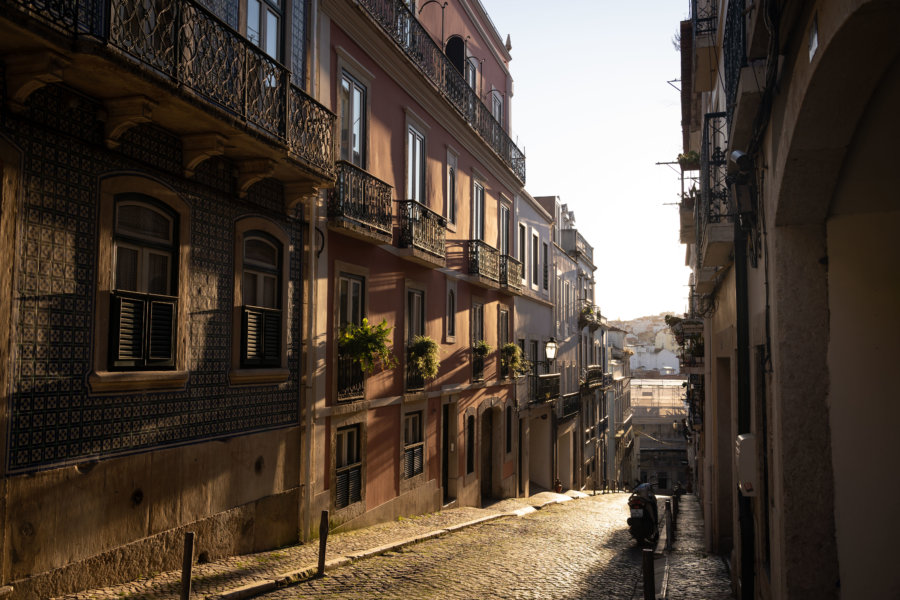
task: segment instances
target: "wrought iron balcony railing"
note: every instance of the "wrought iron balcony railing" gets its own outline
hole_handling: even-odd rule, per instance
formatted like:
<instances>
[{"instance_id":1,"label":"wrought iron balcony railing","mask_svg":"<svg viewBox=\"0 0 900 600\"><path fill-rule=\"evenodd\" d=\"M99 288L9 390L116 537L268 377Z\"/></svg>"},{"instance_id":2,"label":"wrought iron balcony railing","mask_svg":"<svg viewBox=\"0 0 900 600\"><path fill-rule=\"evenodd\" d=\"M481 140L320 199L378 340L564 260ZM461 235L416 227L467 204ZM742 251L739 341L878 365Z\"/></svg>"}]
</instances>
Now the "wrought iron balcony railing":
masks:
<instances>
[{"instance_id":1,"label":"wrought iron balcony railing","mask_svg":"<svg viewBox=\"0 0 900 600\"><path fill-rule=\"evenodd\" d=\"M584 256L591 262L593 262L593 249L587 242L583 236L575 229L565 229L561 231L562 237L562 247L568 253L576 257Z\"/></svg>"},{"instance_id":2,"label":"wrought iron balcony railing","mask_svg":"<svg viewBox=\"0 0 900 600\"><path fill-rule=\"evenodd\" d=\"M726 112L718 112L705 114L701 145L700 202L697 212L697 245L702 248L708 224L732 220L726 176L726 156L725 151L727 147Z\"/></svg>"},{"instance_id":3,"label":"wrought iron balcony railing","mask_svg":"<svg viewBox=\"0 0 900 600\"><path fill-rule=\"evenodd\" d=\"M359 3L418 67L425 76L469 123L486 143L493 149L521 182L525 184L525 156L494 117L489 109L480 99L476 91L467 84L463 76L442 51L410 10L404 0L360 0Z\"/></svg>"},{"instance_id":4,"label":"wrought iron balcony railing","mask_svg":"<svg viewBox=\"0 0 900 600\"><path fill-rule=\"evenodd\" d=\"M328 213L329 219L336 220L349 227L390 242L392 236L392 227L391 186L350 163L345 161L338 161L335 187L329 192Z\"/></svg>"},{"instance_id":5,"label":"wrought iron balcony railing","mask_svg":"<svg viewBox=\"0 0 900 600\"><path fill-rule=\"evenodd\" d=\"M484 381L485 360L485 356L473 352L472 357L473 376L472 377L473 381Z\"/></svg>"},{"instance_id":6,"label":"wrought iron balcony railing","mask_svg":"<svg viewBox=\"0 0 900 600\"><path fill-rule=\"evenodd\" d=\"M536 375L530 376L532 380L533 394L533 401L536 403L548 402L559 398L560 392L560 373L552 373L554 374Z\"/></svg>"},{"instance_id":7,"label":"wrought iron balcony railing","mask_svg":"<svg viewBox=\"0 0 900 600\"><path fill-rule=\"evenodd\" d=\"M717 22L718 18L717 9L717 4L718 0L691 0L692 13L693 35L695 41L698 37L705 36L715 36L717 29Z\"/></svg>"},{"instance_id":8,"label":"wrought iron balcony railing","mask_svg":"<svg viewBox=\"0 0 900 600\"><path fill-rule=\"evenodd\" d=\"M513 257L506 255L499 255L499 281L501 285L506 288L517 292L521 291L522 283L522 263Z\"/></svg>"},{"instance_id":9,"label":"wrought iron balcony railing","mask_svg":"<svg viewBox=\"0 0 900 600\"><path fill-rule=\"evenodd\" d=\"M399 247L404 248L412 248L426 252L443 260L446 256L446 219L417 201L411 200L399 201Z\"/></svg>"},{"instance_id":10,"label":"wrought iron balcony railing","mask_svg":"<svg viewBox=\"0 0 900 600\"><path fill-rule=\"evenodd\" d=\"M747 64L746 53L746 23L744 11L745 0L729 0L727 10L723 41L724 69L727 121L730 132L731 130L732 119L736 103L741 70Z\"/></svg>"},{"instance_id":11,"label":"wrought iron balcony railing","mask_svg":"<svg viewBox=\"0 0 900 600\"><path fill-rule=\"evenodd\" d=\"M589 365L586 370L585 385L589 388L596 388L603 385L603 371L601 365Z\"/></svg>"},{"instance_id":12,"label":"wrought iron balcony railing","mask_svg":"<svg viewBox=\"0 0 900 600\"><path fill-rule=\"evenodd\" d=\"M405 389L407 392L420 391L425 388L425 379L424 377L409 359L409 353L407 353L407 361L405 365Z\"/></svg>"},{"instance_id":13,"label":"wrought iron balcony railing","mask_svg":"<svg viewBox=\"0 0 900 600\"><path fill-rule=\"evenodd\" d=\"M558 405L558 417L561 419L566 419L572 417L580 412L581 404L581 395L577 391L563 396L561 401Z\"/></svg>"},{"instance_id":14,"label":"wrought iron balcony railing","mask_svg":"<svg viewBox=\"0 0 900 600\"><path fill-rule=\"evenodd\" d=\"M499 283L500 279L500 257L498 251L481 240L467 240L468 269L470 274L477 275Z\"/></svg>"},{"instance_id":15,"label":"wrought iron balcony railing","mask_svg":"<svg viewBox=\"0 0 900 600\"><path fill-rule=\"evenodd\" d=\"M342 354L339 350L337 364L337 398L338 402L347 402L364 398L365 394L365 377L361 367L358 363L354 361L347 355Z\"/></svg>"},{"instance_id":16,"label":"wrought iron balcony railing","mask_svg":"<svg viewBox=\"0 0 900 600\"><path fill-rule=\"evenodd\" d=\"M197 2L190 0L78 0L0 0L0 4L13 6L61 33L75 37L91 37L124 53L148 67L148 75L177 92L185 90L234 116L236 120L286 146L289 155L307 164L329 179L334 176L333 136L335 115L291 83L288 70Z\"/></svg>"}]
</instances>

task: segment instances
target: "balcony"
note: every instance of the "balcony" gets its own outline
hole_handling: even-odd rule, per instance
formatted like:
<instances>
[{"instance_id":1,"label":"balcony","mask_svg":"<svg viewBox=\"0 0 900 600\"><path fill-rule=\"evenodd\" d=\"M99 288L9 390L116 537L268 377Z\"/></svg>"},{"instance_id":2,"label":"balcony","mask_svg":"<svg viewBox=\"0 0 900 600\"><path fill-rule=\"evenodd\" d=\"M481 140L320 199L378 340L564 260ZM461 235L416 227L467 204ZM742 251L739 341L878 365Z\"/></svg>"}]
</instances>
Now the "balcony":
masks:
<instances>
[{"instance_id":1,"label":"balcony","mask_svg":"<svg viewBox=\"0 0 900 600\"><path fill-rule=\"evenodd\" d=\"M469 240L465 242L466 244L466 249L468 269L469 274L475 276L479 284L485 287L496 289L500 286L500 256L498 251L484 242L479 240Z\"/></svg>"},{"instance_id":2,"label":"balcony","mask_svg":"<svg viewBox=\"0 0 900 600\"><path fill-rule=\"evenodd\" d=\"M704 356L696 356L689 354L684 354L680 359L680 369L682 374L694 375L692 374L700 375L704 374Z\"/></svg>"},{"instance_id":3,"label":"balcony","mask_svg":"<svg viewBox=\"0 0 900 600\"><path fill-rule=\"evenodd\" d=\"M318 186L330 184L334 177L334 115L290 82L291 72L195 1L157 0L151 3L134 0L100 0L62 1L0 0L5 9L4 37L0 42L0 54L16 56L5 65L10 103L21 107L31 92L50 81L61 81L106 103L106 145L118 147L120 135L136 124L150 121L182 137L185 175L191 176L195 167L210 156L223 155L236 161L238 190L242 196L253 183L266 176Z\"/></svg>"},{"instance_id":4,"label":"balcony","mask_svg":"<svg viewBox=\"0 0 900 600\"><path fill-rule=\"evenodd\" d=\"M726 123L726 113L707 113L704 119L703 138L701 147L700 200L696 216L697 236L701 267L722 267L730 265L733 246L733 222L734 218L726 178L726 163L725 150L727 146Z\"/></svg>"},{"instance_id":5,"label":"balcony","mask_svg":"<svg viewBox=\"0 0 900 600\"><path fill-rule=\"evenodd\" d=\"M717 6L718 0L691 0L694 50L693 62L694 66L693 81L694 92L710 91L715 87L718 52L717 47L718 13Z\"/></svg>"},{"instance_id":6,"label":"balcony","mask_svg":"<svg viewBox=\"0 0 900 600\"><path fill-rule=\"evenodd\" d=\"M337 402L348 402L365 398L365 377L361 367L357 362L353 361L350 357L339 352L337 363Z\"/></svg>"},{"instance_id":7,"label":"balcony","mask_svg":"<svg viewBox=\"0 0 900 600\"><path fill-rule=\"evenodd\" d=\"M553 373L553 374L537 375L531 375L533 394L533 403L539 403L550 402L560 397L560 373Z\"/></svg>"},{"instance_id":8,"label":"balcony","mask_svg":"<svg viewBox=\"0 0 900 600\"><path fill-rule=\"evenodd\" d=\"M402 51L417 67L421 73L454 108L506 165L521 183L525 184L525 156L512 140L479 97L477 92L468 85L462 75L450 61L408 8L405 0L359 0L359 3Z\"/></svg>"},{"instance_id":9,"label":"balcony","mask_svg":"<svg viewBox=\"0 0 900 600\"><path fill-rule=\"evenodd\" d=\"M611 388L614 384L614 376L610 373L603 373L603 388Z\"/></svg>"},{"instance_id":10,"label":"balcony","mask_svg":"<svg viewBox=\"0 0 900 600\"><path fill-rule=\"evenodd\" d=\"M563 396L561 401L558 405L558 411L557 415L560 420L564 420L569 419L575 416L580 412L581 404L581 395L577 391Z\"/></svg>"},{"instance_id":11,"label":"balcony","mask_svg":"<svg viewBox=\"0 0 900 600\"><path fill-rule=\"evenodd\" d=\"M746 51L746 22L744 10L744 0L728 0L723 39L724 74L727 120L730 132L732 132L732 121L742 69L747 64Z\"/></svg>"},{"instance_id":12,"label":"balcony","mask_svg":"<svg viewBox=\"0 0 900 600\"><path fill-rule=\"evenodd\" d=\"M406 251L404 257L414 262L427 266L445 267L446 263L446 219L417 201L412 200L398 201L399 207L399 235L398 246Z\"/></svg>"},{"instance_id":13,"label":"balcony","mask_svg":"<svg viewBox=\"0 0 900 600\"><path fill-rule=\"evenodd\" d=\"M500 255L499 260L499 282L502 289L516 294L521 293L522 285L522 263L516 259L507 255Z\"/></svg>"},{"instance_id":14,"label":"balcony","mask_svg":"<svg viewBox=\"0 0 900 600\"><path fill-rule=\"evenodd\" d=\"M376 243L391 243L393 235L392 228L391 186L350 163L345 161L337 161L337 178L334 188L329 191L328 208L329 224L331 228L361 239Z\"/></svg>"},{"instance_id":15,"label":"balcony","mask_svg":"<svg viewBox=\"0 0 900 600\"><path fill-rule=\"evenodd\" d=\"M602 365L589 365L586 370L585 383L584 385L589 389L595 389L603 386L604 376Z\"/></svg>"},{"instance_id":16,"label":"balcony","mask_svg":"<svg viewBox=\"0 0 900 600\"><path fill-rule=\"evenodd\" d=\"M562 247L569 255L576 259L584 258L593 265L593 248L589 245L581 234L576 229L566 229L561 232Z\"/></svg>"},{"instance_id":17,"label":"balcony","mask_svg":"<svg viewBox=\"0 0 900 600\"><path fill-rule=\"evenodd\" d=\"M425 389L425 378L411 362L407 360L405 368L405 392L418 392Z\"/></svg>"}]
</instances>

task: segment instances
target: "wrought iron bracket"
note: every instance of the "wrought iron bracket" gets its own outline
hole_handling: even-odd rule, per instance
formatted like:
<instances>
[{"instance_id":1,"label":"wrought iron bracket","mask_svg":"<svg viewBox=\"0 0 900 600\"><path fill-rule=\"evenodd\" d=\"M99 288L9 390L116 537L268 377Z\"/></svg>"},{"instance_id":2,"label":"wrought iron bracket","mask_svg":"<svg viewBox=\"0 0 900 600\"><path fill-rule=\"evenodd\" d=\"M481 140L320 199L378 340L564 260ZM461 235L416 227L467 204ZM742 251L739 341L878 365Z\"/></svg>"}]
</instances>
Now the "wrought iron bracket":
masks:
<instances>
[{"instance_id":1,"label":"wrought iron bracket","mask_svg":"<svg viewBox=\"0 0 900 600\"><path fill-rule=\"evenodd\" d=\"M188 135L182 137L182 148L183 154L184 176L189 178L193 176L196 168L204 161L214 156L220 156L224 154L227 138L219 133L212 132Z\"/></svg>"},{"instance_id":2,"label":"wrought iron bracket","mask_svg":"<svg viewBox=\"0 0 900 600\"><path fill-rule=\"evenodd\" d=\"M262 158L244 160L238 163L238 171L237 182L238 194L240 198L246 197L249 188L255 183L272 175L275 169L275 161L271 159Z\"/></svg>"},{"instance_id":3,"label":"wrought iron bracket","mask_svg":"<svg viewBox=\"0 0 900 600\"><path fill-rule=\"evenodd\" d=\"M106 109L105 122L105 142L108 148L113 149L120 145L120 137L129 129L139 124L151 121L153 110L158 104L145 96L139 95L110 99L105 102Z\"/></svg>"},{"instance_id":4,"label":"wrought iron bracket","mask_svg":"<svg viewBox=\"0 0 900 600\"><path fill-rule=\"evenodd\" d=\"M5 67L9 106L15 112L19 112L25 108L25 103L30 94L48 84L62 81L64 69L71 63L69 59L55 52L49 51L5 57Z\"/></svg>"}]
</instances>

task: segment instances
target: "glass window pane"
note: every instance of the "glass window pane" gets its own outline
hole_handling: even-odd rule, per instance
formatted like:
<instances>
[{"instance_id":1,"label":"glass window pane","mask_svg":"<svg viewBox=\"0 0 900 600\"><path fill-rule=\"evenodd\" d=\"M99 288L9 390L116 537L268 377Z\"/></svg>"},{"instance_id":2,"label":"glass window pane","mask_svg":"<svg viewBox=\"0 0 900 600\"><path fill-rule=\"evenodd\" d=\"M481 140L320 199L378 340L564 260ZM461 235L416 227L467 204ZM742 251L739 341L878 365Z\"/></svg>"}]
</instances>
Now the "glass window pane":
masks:
<instances>
[{"instance_id":1,"label":"glass window pane","mask_svg":"<svg viewBox=\"0 0 900 600\"><path fill-rule=\"evenodd\" d=\"M249 238L245 240L244 251L244 257L245 261L254 263L261 266L267 266L274 269L277 268L278 258L278 251L274 245L259 238Z\"/></svg>"},{"instance_id":2,"label":"glass window pane","mask_svg":"<svg viewBox=\"0 0 900 600\"><path fill-rule=\"evenodd\" d=\"M121 246L117 246L116 251L116 278L114 283L114 287L121 290L138 291L138 270L139 254L136 249Z\"/></svg>"},{"instance_id":3,"label":"glass window pane","mask_svg":"<svg viewBox=\"0 0 900 600\"><path fill-rule=\"evenodd\" d=\"M348 300L349 296L349 282L346 278L341 278L339 284L339 325L343 328L349 321L350 316L349 311L349 304Z\"/></svg>"},{"instance_id":4,"label":"glass window pane","mask_svg":"<svg viewBox=\"0 0 900 600\"><path fill-rule=\"evenodd\" d=\"M351 288L351 317L354 323L359 324L362 322L362 284L358 281L353 281Z\"/></svg>"},{"instance_id":5,"label":"glass window pane","mask_svg":"<svg viewBox=\"0 0 900 600\"><path fill-rule=\"evenodd\" d=\"M270 275L263 275L261 283L261 306L269 308L277 308L277 279Z\"/></svg>"},{"instance_id":6,"label":"glass window pane","mask_svg":"<svg viewBox=\"0 0 900 600\"><path fill-rule=\"evenodd\" d=\"M257 289L258 275L250 271L244 271L243 276L242 290L243 296L243 301L244 305L249 305L258 306L258 298Z\"/></svg>"},{"instance_id":7,"label":"glass window pane","mask_svg":"<svg viewBox=\"0 0 900 600\"><path fill-rule=\"evenodd\" d=\"M247 25L247 37L249 41L258 46L260 45L260 13L261 9L259 0L248 0L247 3L248 10Z\"/></svg>"},{"instance_id":8,"label":"glass window pane","mask_svg":"<svg viewBox=\"0 0 900 600\"><path fill-rule=\"evenodd\" d=\"M169 255L151 252L148 255L148 273L147 292L152 294L169 295Z\"/></svg>"},{"instance_id":9,"label":"glass window pane","mask_svg":"<svg viewBox=\"0 0 900 600\"><path fill-rule=\"evenodd\" d=\"M163 214L144 205L136 204L119 203L117 209L117 222L116 229L117 233L122 233L156 241L168 243L172 242L172 220Z\"/></svg>"},{"instance_id":10,"label":"glass window pane","mask_svg":"<svg viewBox=\"0 0 900 600\"><path fill-rule=\"evenodd\" d=\"M363 129L363 121L364 99L362 90L355 85L353 91L352 116L353 120L352 127L352 137L351 144L353 160L351 161L358 166L362 166L362 139L364 134Z\"/></svg>"},{"instance_id":11,"label":"glass window pane","mask_svg":"<svg viewBox=\"0 0 900 600\"><path fill-rule=\"evenodd\" d=\"M265 49L266 53L273 58L278 59L279 32L278 17L274 12L266 10L266 40Z\"/></svg>"},{"instance_id":12,"label":"glass window pane","mask_svg":"<svg viewBox=\"0 0 900 600\"><path fill-rule=\"evenodd\" d=\"M350 82L343 77L340 92L340 103L341 137L340 141L341 149L341 159L350 161L351 136L351 115L353 111L351 105Z\"/></svg>"}]
</instances>

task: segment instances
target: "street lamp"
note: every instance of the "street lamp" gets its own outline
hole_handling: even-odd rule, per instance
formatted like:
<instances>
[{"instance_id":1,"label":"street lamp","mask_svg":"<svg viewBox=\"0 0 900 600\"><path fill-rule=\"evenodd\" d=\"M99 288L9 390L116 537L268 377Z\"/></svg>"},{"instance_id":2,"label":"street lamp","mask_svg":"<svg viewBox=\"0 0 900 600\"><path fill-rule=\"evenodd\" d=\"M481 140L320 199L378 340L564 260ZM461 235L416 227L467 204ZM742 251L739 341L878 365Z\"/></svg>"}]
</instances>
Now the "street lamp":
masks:
<instances>
[{"instance_id":1,"label":"street lamp","mask_svg":"<svg viewBox=\"0 0 900 600\"><path fill-rule=\"evenodd\" d=\"M551 336L545 344L545 356L547 360L548 373L553 361L556 357L558 349L558 345L554 337Z\"/></svg>"}]
</instances>

